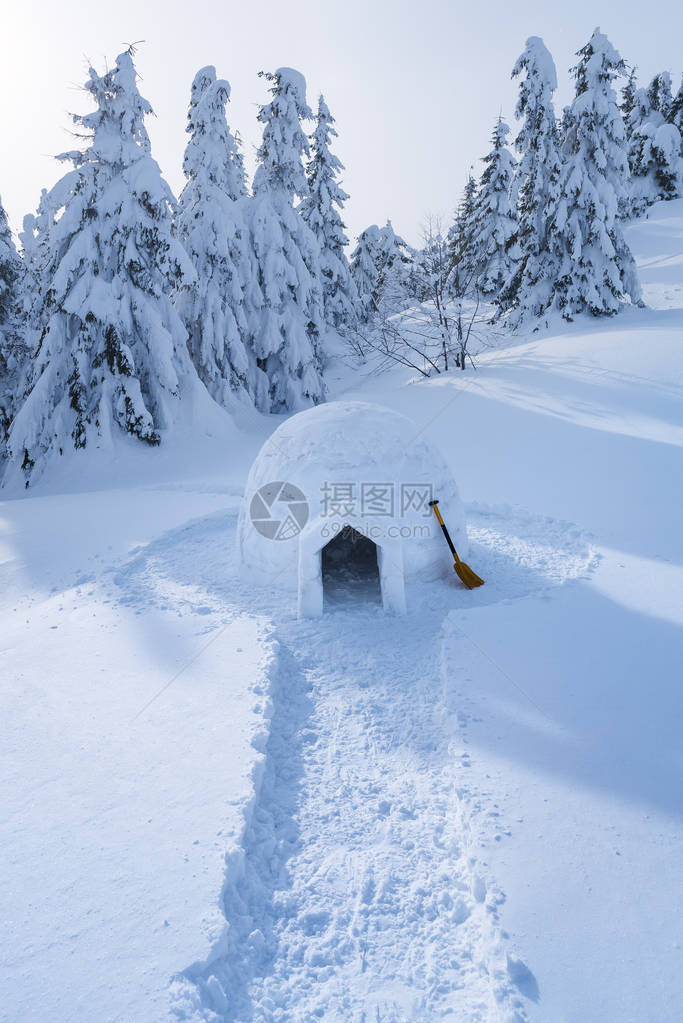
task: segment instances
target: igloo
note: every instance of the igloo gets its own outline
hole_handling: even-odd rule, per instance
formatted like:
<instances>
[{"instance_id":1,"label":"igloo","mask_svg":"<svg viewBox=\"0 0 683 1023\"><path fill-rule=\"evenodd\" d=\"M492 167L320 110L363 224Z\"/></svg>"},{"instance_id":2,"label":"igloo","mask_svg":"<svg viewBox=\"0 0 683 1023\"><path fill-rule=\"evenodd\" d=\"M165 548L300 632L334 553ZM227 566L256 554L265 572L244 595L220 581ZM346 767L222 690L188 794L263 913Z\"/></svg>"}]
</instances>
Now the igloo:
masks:
<instances>
[{"instance_id":1,"label":"igloo","mask_svg":"<svg viewBox=\"0 0 683 1023\"><path fill-rule=\"evenodd\" d=\"M299 616L320 616L328 600L327 586L337 570L344 578L368 580L376 571L378 593L385 610L402 615L406 610L406 587L452 573L452 560L428 500L437 497L459 555L468 555L464 514L455 481L442 456L427 442L414 422L393 410L363 402L339 401L323 404L297 414L282 423L258 453L248 477L238 523L238 552L244 572L259 584L290 588L297 592Z\"/></svg>"}]
</instances>

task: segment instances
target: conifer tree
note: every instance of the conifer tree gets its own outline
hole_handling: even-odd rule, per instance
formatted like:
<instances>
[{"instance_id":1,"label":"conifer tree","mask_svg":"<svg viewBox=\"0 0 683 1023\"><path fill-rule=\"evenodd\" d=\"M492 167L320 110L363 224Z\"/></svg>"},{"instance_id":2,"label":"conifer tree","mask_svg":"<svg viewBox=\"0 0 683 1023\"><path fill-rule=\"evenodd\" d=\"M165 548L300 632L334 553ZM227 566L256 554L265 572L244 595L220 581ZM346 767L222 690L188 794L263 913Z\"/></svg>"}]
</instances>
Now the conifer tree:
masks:
<instances>
[{"instance_id":1,"label":"conifer tree","mask_svg":"<svg viewBox=\"0 0 683 1023\"><path fill-rule=\"evenodd\" d=\"M48 195L49 206L59 208L61 214L49 231L50 259L41 272L47 280L39 316L40 343L27 384L28 395L13 424L8 443L11 460L8 476L29 482L53 455L88 446L107 447L119 432L153 445L160 443L160 431L172 424L182 392L201 388L187 352L185 331L169 299L174 287L194 272L182 247L172 236L171 211L176 203L152 156L144 119L152 110L138 90L131 49L118 56L114 67L101 76L91 68L86 88L98 108L93 113L73 119L90 142L85 150L62 154L74 166Z\"/></svg>"},{"instance_id":2,"label":"conifer tree","mask_svg":"<svg viewBox=\"0 0 683 1023\"><path fill-rule=\"evenodd\" d=\"M250 243L244 208L245 185L243 164L237 143L227 124L226 107L230 94L229 82L216 79L215 67L209 66L198 71L192 84L187 130L190 136L185 152L183 167L187 182L180 197L176 231L193 263L196 276L179 290L176 305L187 330L190 355L201 380L217 403L230 407L239 391L255 401L260 372L256 367L250 333L254 318L256 266Z\"/></svg>"},{"instance_id":3,"label":"conifer tree","mask_svg":"<svg viewBox=\"0 0 683 1023\"><path fill-rule=\"evenodd\" d=\"M40 261L39 256L40 246L36 224L36 216L32 214L26 214L23 219L22 228L19 234L27 293L25 297L26 307L25 311L27 315L36 298L40 285L40 278L39 269Z\"/></svg>"},{"instance_id":4,"label":"conifer tree","mask_svg":"<svg viewBox=\"0 0 683 1023\"><path fill-rule=\"evenodd\" d=\"M258 406L267 411L294 409L324 400L325 392L322 371L323 300L319 248L315 235L294 208L295 197L305 199L309 191L302 160L309 154L309 146L300 121L313 117L306 102L305 81L302 75L290 68L281 68L273 73L262 73L271 86L271 102L262 106L257 117L264 127L253 188L254 198L248 205L251 240L256 259L261 302L252 327L253 351L261 378L257 391Z\"/></svg>"},{"instance_id":5,"label":"conifer tree","mask_svg":"<svg viewBox=\"0 0 683 1023\"><path fill-rule=\"evenodd\" d=\"M361 321L366 322L377 316L385 317L409 305L411 295L413 257L405 241L396 233L390 220L383 228L373 225L364 230L358 238L358 243L352 255L351 270L359 297Z\"/></svg>"},{"instance_id":6,"label":"conifer tree","mask_svg":"<svg viewBox=\"0 0 683 1023\"><path fill-rule=\"evenodd\" d=\"M485 168L480 180L472 218L473 229L471 241L472 259L475 269L478 290L485 295L498 295L512 272L510 252L517 225L516 209L512 197L512 183L514 179L516 163L506 144L509 128L500 116L494 127L492 138L492 149L483 160Z\"/></svg>"},{"instance_id":7,"label":"conifer tree","mask_svg":"<svg viewBox=\"0 0 683 1023\"><path fill-rule=\"evenodd\" d=\"M552 205L557 198L562 164L559 133L552 98L557 85L556 69L553 60L542 39L530 36L512 72L512 78L522 76L516 114L522 125L515 142L520 157L512 192L518 196L518 227L509 244L516 246L518 259L498 300L511 326L539 317L552 301L553 289L557 274L557 263L551 250L554 227L551 212ZM569 131L574 115L570 110L564 118L565 129Z\"/></svg>"},{"instance_id":8,"label":"conifer tree","mask_svg":"<svg viewBox=\"0 0 683 1023\"><path fill-rule=\"evenodd\" d=\"M635 98L638 87L637 84L637 67L633 66L630 70L626 83L623 88L621 94L622 99L620 107L626 130L628 139L630 136L629 120L635 105Z\"/></svg>"},{"instance_id":9,"label":"conifer tree","mask_svg":"<svg viewBox=\"0 0 683 1023\"><path fill-rule=\"evenodd\" d=\"M376 225L370 225L357 237L357 244L352 254L351 261L351 273L359 298L359 315L362 322L367 322L379 311L376 302L377 286L381 262L380 251L380 228Z\"/></svg>"},{"instance_id":10,"label":"conifer tree","mask_svg":"<svg viewBox=\"0 0 683 1023\"><path fill-rule=\"evenodd\" d=\"M240 132L235 130L234 135L235 145L235 149L232 155L232 162L235 182L239 189L237 198L246 198L249 193L247 182L247 175L244 162L243 147L243 141Z\"/></svg>"},{"instance_id":11,"label":"conifer tree","mask_svg":"<svg viewBox=\"0 0 683 1023\"><path fill-rule=\"evenodd\" d=\"M26 347L22 328L23 284L23 267L12 237L5 211L0 200L0 464L4 458L6 441L10 425L18 404L20 381L26 358Z\"/></svg>"},{"instance_id":12,"label":"conifer tree","mask_svg":"<svg viewBox=\"0 0 683 1023\"><path fill-rule=\"evenodd\" d=\"M624 62L607 38L597 28L588 43L578 51L579 61L572 70L576 84L576 94L572 107L571 131L566 143L566 162L562 170L558 199L552 204L553 232L551 240L552 252L557 261L552 303L568 319L585 310L595 315L615 314L627 295L636 303L641 297L633 258L624 238L618 216L628 179L625 131L613 84L617 76L624 73Z\"/></svg>"},{"instance_id":13,"label":"conifer tree","mask_svg":"<svg viewBox=\"0 0 683 1023\"><path fill-rule=\"evenodd\" d=\"M683 140L683 78L682 78L680 87L672 102L669 114L669 122L677 128Z\"/></svg>"},{"instance_id":14,"label":"conifer tree","mask_svg":"<svg viewBox=\"0 0 683 1023\"><path fill-rule=\"evenodd\" d=\"M647 88L640 88L635 90L632 100L628 119L625 123L625 133L628 140L630 140L637 129L643 124L654 119L658 124L662 122L659 113L654 113L650 103L648 92Z\"/></svg>"},{"instance_id":15,"label":"conifer tree","mask_svg":"<svg viewBox=\"0 0 683 1023\"><path fill-rule=\"evenodd\" d=\"M681 135L672 118L674 103L671 97L671 80L667 71L654 77L647 89L636 90L626 129L628 140L628 159L631 175L628 188L628 202L626 206L626 215L641 216L648 206L659 200L676 198L681 193Z\"/></svg>"},{"instance_id":16,"label":"conifer tree","mask_svg":"<svg viewBox=\"0 0 683 1023\"><path fill-rule=\"evenodd\" d=\"M465 185L457 219L467 228L471 228L473 219L475 215L476 203L478 191L478 183L470 171Z\"/></svg>"},{"instance_id":17,"label":"conifer tree","mask_svg":"<svg viewBox=\"0 0 683 1023\"><path fill-rule=\"evenodd\" d=\"M325 322L334 327L353 326L357 315L358 295L349 267L344 247L348 244L341 212L348 196L336 179L344 167L339 158L330 151L331 138L338 134L334 126L334 120L321 94L319 98L316 127L311 140L311 158L307 169L308 193L298 209L316 237L320 251L320 267L322 275Z\"/></svg>"},{"instance_id":18,"label":"conifer tree","mask_svg":"<svg viewBox=\"0 0 683 1023\"><path fill-rule=\"evenodd\" d=\"M642 215L647 207L660 200L676 199L681 193L683 162L681 158L681 134L674 124L659 121L654 118L641 124L633 131L629 148L629 158L631 173L629 196L629 212L636 217Z\"/></svg>"},{"instance_id":19,"label":"conifer tree","mask_svg":"<svg viewBox=\"0 0 683 1023\"><path fill-rule=\"evenodd\" d=\"M474 270L474 248L473 241L476 230L475 219L478 184L470 170L468 175L461 199L456 211L455 220L448 232L447 243L450 263L453 269L451 276L450 289L453 294L459 294L462 280L471 277Z\"/></svg>"},{"instance_id":20,"label":"conifer tree","mask_svg":"<svg viewBox=\"0 0 683 1023\"><path fill-rule=\"evenodd\" d=\"M414 254L401 236L397 235L390 220L379 230L377 250L378 258L378 273L375 291L375 301L385 315L404 309L410 302Z\"/></svg>"},{"instance_id":21,"label":"conifer tree","mask_svg":"<svg viewBox=\"0 0 683 1023\"><path fill-rule=\"evenodd\" d=\"M647 93L650 109L659 112L665 121L669 119L672 103L672 90L671 77L669 72L662 72L654 76L647 89Z\"/></svg>"},{"instance_id":22,"label":"conifer tree","mask_svg":"<svg viewBox=\"0 0 683 1023\"><path fill-rule=\"evenodd\" d=\"M47 292L50 286L50 267L53 250L52 239L52 231L58 213L65 200L65 195L58 182L52 190L42 189L36 215L28 214L24 216L22 230L19 235L22 251L25 281L23 309L26 329L26 341L32 351L36 349L39 339L40 315Z\"/></svg>"}]
</instances>

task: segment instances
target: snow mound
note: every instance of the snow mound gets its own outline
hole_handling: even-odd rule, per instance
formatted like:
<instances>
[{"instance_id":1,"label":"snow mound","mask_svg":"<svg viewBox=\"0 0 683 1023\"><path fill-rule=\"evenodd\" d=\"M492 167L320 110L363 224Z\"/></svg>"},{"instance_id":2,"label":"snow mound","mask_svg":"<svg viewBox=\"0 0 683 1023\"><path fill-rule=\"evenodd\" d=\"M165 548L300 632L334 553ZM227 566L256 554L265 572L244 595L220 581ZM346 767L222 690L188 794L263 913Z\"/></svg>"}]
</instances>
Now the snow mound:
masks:
<instances>
[{"instance_id":1,"label":"snow mound","mask_svg":"<svg viewBox=\"0 0 683 1023\"><path fill-rule=\"evenodd\" d=\"M263 584L299 585L301 610L302 591L319 583L320 551L347 525L377 544L384 605L398 611L404 609L401 593L405 577L430 581L452 571L452 563L428 500L437 497L458 552L466 555L467 541L464 514L455 482L443 458L420 434L414 422L399 413L374 404L348 401L328 403L299 413L282 424L260 450L248 477L238 525L238 546L243 569ZM391 587L396 599L387 597Z\"/></svg>"}]
</instances>

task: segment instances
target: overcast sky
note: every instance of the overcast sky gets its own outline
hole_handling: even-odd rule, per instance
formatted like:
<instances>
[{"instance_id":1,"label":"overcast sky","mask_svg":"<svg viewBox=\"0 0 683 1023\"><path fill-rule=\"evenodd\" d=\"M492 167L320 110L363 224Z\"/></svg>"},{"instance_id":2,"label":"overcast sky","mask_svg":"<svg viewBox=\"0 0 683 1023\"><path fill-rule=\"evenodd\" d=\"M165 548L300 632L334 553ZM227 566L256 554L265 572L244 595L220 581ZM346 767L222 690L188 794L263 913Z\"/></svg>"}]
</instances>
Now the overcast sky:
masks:
<instances>
[{"instance_id":1,"label":"overcast sky","mask_svg":"<svg viewBox=\"0 0 683 1023\"><path fill-rule=\"evenodd\" d=\"M350 234L355 235L368 224L391 218L397 231L416 244L427 213L440 213L449 219L468 170L487 149L491 127L499 112L512 119L517 91L509 73L528 35L541 35L555 58L559 76L558 109L572 97L567 72L579 48L598 24L628 61L637 64L645 81L659 70L670 69L677 90L683 63L683 3L575 0L564 5L541 0L483 3L441 0L237 0L121 0L107 5L79 0L16 0L3 10L3 50L0 66L1 137L0 194L15 231L25 213L35 210L41 187L51 186L62 171L50 156L74 145L67 135L68 111L87 111L87 96L80 92L89 60L100 70L129 43L143 39L136 56L142 91L158 115L149 125L154 155L175 192L181 188L185 120L191 80L199 67L210 63L233 85L228 122L243 135L250 170L259 133L255 109L266 97L266 84L256 73L288 64L305 74L311 106L323 90L340 132L336 149L346 166L344 184L351 197L345 213Z\"/></svg>"}]
</instances>

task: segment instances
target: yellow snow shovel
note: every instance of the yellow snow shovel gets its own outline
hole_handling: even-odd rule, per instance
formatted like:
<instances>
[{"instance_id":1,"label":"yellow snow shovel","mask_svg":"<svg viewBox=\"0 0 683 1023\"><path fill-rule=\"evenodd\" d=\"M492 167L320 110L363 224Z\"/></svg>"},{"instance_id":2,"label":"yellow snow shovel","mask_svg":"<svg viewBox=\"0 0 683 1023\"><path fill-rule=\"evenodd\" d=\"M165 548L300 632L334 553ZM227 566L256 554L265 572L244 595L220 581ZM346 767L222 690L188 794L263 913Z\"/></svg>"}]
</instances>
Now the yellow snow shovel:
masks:
<instances>
[{"instance_id":1,"label":"yellow snow shovel","mask_svg":"<svg viewBox=\"0 0 683 1023\"><path fill-rule=\"evenodd\" d=\"M433 500L428 503L433 509L440 525L454 559L454 570L465 586L470 590L478 587L484 585L484 580L479 577L468 565L459 558L448 531L438 507L438 500Z\"/></svg>"}]
</instances>

